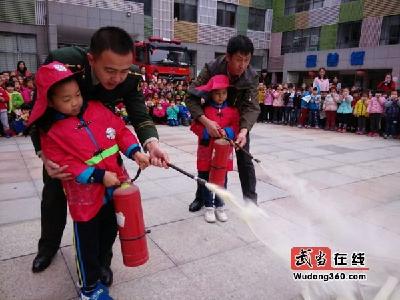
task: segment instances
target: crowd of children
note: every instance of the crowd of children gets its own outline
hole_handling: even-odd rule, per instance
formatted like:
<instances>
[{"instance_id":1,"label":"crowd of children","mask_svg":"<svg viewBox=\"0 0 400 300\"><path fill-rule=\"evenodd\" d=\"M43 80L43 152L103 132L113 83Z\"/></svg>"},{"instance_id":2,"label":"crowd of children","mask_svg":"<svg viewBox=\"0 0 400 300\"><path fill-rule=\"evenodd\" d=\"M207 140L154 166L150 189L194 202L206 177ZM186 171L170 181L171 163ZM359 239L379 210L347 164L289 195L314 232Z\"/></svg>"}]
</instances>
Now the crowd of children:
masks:
<instances>
[{"instance_id":1,"label":"crowd of children","mask_svg":"<svg viewBox=\"0 0 400 300\"><path fill-rule=\"evenodd\" d=\"M181 125L185 126L189 126L191 122L190 114L185 104L185 102L187 95L187 90L188 86L186 82L180 81L172 81L165 79L158 78L158 74L154 74L151 79L147 81L145 79L141 84L141 89L145 98L146 106L155 123L158 124L167 124L170 126L177 126Z\"/></svg>"},{"instance_id":2,"label":"crowd of children","mask_svg":"<svg viewBox=\"0 0 400 300\"><path fill-rule=\"evenodd\" d=\"M3 135L8 138L14 135L21 136L26 127L26 123L29 117L29 114L32 107L32 102L34 90L34 80L31 73L27 69L23 61L19 61L17 64L17 69L14 71L4 71L0 73L0 117L1 121L0 132L0 136Z\"/></svg>"},{"instance_id":3,"label":"crowd of children","mask_svg":"<svg viewBox=\"0 0 400 300\"><path fill-rule=\"evenodd\" d=\"M354 87L338 89L336 85L331 84L328 91L321 91L318 86L308 86L304 84L300 87L296 87L292 84L279 84L267 87L264 83L260 83L258 89L258 98L261 110L258 122L295 126L299 128L320 128L325 130L336 131L341 133L350 132L362 135L375 136L382 136L386 139L399 138L400 128L400 107L399 94L397 90L383 92L379 90L371 91L367 90L363 91Z\"/></svg>"}]
</instances>

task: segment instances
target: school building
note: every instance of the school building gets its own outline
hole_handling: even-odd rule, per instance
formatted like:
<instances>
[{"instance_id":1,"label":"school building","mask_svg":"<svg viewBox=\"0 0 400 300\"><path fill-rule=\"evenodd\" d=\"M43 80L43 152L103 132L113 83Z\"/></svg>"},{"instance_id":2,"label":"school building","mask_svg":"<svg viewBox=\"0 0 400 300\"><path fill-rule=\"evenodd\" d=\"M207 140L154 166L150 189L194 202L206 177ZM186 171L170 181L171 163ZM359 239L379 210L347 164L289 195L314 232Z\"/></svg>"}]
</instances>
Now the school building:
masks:
<instances>
[{"instance_id":1,"label":"school building","mask_svg":"<svg viewBox=\"0 0 400 300\"><path fill-rule=\"evenodd\" d=\"M349 86L354 84L364 88L374 88L378 82L383 81L385 73L393 73L394 78L399 85L400 69L400 0L273 0L273 22L270 47L268 69L272 76L272 82L291 82L295 83L310 82L316 75L317 68L324 67L328 70L328 77L337 76L342 84Z\"/></svg>"},{"instance_id":2,"label":"school building","mask_svg":"<svg viewBox=\"0 0 400 300\"><path fill-rule=\"evenodd\" d=\"M60 47L72 45L87 46L93 32L100 27L109 25L122 27L130 33L134 40L142 40L148 37L153 36L181 40L183 45L189 49L188 53L193 75L197 74L206 63L226 51L226 45L229 38L237 34L245 34L251 38L254 43L255 49L252 65L257 69L267 68L268 50L270 44L272 20L272 0L264 0L137 0L133 1L115 0L106 1L100 0L1 0L0 5L0 70L15 70L15 63L20 59L25 60L29 69L35 71L37 67L44 59L50 50Z\"/></svg>"}]
</instances>

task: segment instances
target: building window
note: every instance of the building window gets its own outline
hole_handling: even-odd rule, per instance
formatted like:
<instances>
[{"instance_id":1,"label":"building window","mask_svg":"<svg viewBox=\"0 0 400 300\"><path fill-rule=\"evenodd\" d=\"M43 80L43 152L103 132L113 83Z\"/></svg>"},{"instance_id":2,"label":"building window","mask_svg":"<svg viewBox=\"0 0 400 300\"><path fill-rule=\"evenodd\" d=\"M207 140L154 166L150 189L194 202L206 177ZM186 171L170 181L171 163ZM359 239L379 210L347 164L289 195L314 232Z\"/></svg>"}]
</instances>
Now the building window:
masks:
<instances>
[{"instance_id":1,"label":"building window","mask_svg":"<svg viewBox=\"0 0 400 300\"><path fill-rule=\"evenodd\" d=\"M381 33L380 42L381 45L388 45L399 44L400 42L400 15L397 15L393 16L388 16L383 18Z\"/></svg>"},{"instance_id":2,"label":"building window","mask_svg":"<svg viewBox=\"0 0 400 300\"><path fill-rule=\"evenodd\" d=\"M152 14L152 0L129 0L127 1L131 1L139 3L143 3L144 5L144 15L151 16Z\"/></svg>"},{"instance_id":3,"label":"building window","mask_svg":"<svg viewBox=\"0 0 400 300\"><path fill-rule=\"evenodd\" d=\"M285 9L284 11L285 15L290 15L298 12L307 11L323 7L323 4L324 0L285 0Z\"/></svg>"},{"instance_id":4,"label":"building window","mask_svg":"<svg viewBox=\"0 0 400 300\"><path fill-rule=\"evenodd\" d=\"M254 55L251 57L251 61L250 63L253 68L257 70L259 70L263 69L264 65L263 66L264 60L264 56L260 56Z\"/></svg>"},{"instance_id":5,"label":"building window","mask_svg":"<svg viewBox=\"0 0 400 300\"><path fill-rule=\"evenodd\" d=\"M36 35L14 34L4 32L0 32L0 70L2 71L6 70L10 71L15 70L16 64L17 61L21 60L25 61L27 68L31 71L35 72L37 69L37 56Z\"/></svg>"},{"instance_id":6,"label":"building window","mask_svg":"<svg viewBox=\"0 0 400 300\"><path fill-rule=\"evenodd\" d=\"M265 15L266 11L261 9L251 8L249 10L249 18L248 29L258 31L264 31L265 27Z\"/></svg>"},{"instance_id":7,"label":"building window","mask_svg":"<svg viewBox=\"0 0 400 300\"><path fill-rule=\"evenodd\" d=\"M179 21L184 21L197 23L197 0L175 0L174 3L174 18Z\"/></svg>"},{"instance_id":8,"label":"building window","mask_svg":"<svg viewBox=\"0 0 400 300\"><path fill-rule=\"evenodd\" d=\"M228 27L235 27L236 6L236 5L226 3L222 2L217 2L217 26Z\"/></svg>"},{"instance_id":9,"label":"building window","mask_svg":"<svg viewBox=\"0 0 400 300\"><path fill-rule=\"evenodd\" d=\"M361 33L361 21L356 21L358 22L350 22L339 24L337 40L337 48L349 48L358 47Z\"/></svg>"},{"instance_id":10,"label":"building window","mask_svg":"<svg viewBox=\"0 0 400 300\"><path fill-rule=\"evenodd\" d=\"M314 28L310 28L302 30L291 31L287 32L283 32L282 41L281 51L282 55L286 53L292 53L310 51L315 51L319 50L320 27L316 27Z\"/></svg>"}]
</instances>

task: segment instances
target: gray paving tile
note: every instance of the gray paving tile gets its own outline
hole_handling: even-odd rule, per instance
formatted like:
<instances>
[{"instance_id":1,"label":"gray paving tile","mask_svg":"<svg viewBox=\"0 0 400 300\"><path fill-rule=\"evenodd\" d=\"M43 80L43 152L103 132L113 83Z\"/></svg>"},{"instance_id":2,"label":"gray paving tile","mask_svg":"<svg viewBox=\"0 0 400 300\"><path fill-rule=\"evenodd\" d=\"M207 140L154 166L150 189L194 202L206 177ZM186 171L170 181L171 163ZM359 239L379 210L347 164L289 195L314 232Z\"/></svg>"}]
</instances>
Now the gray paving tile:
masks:
<instances>
[{"instance_id":1,"label":"gray paving tile","mask_svg":"<svg viewBox=\"0 0 400 300\"><path fill-rule=\"evenodd\" d=\"M216 299L226 298L227 299L291 299L300 293L298 289L291 279L289 270L284 267L285 263L273 253L264 247L259 247L245 246L234 250L204 258L200 260L188 263L178 267L202 290L209 292L205 298ZM274 284L267 284L273 280Z\"/></svg>"},{"instance_id":2,"label":"gray paving tile","mask_svg":"<svg viewBox=\"0 0 400 300\"><path fill-rule=\"evenodd\" d=\"M19 159L11 159L9 160L5 160L1 162L0 167L0 172L6 172L9 170L20 170L18 169L26 170L26 166L23 160Z\"/></svg>"},{"instance_id":3,"label":"gray paving tile","mask_svg":"<svg viewBox=\"0 0 400 300\"><path fill-rule=\"evenodd\" d=\"M10 183L6 183L0 184L0 201L13 199L31 197L38 196L38 194L34 185L31 181L26 181L24 182Z\"/></svg>"},{"instance_id":4,"label":"gray paving tile","mask_svg":"<svg viewBox=\"0 0 400 300\"><path fill-rule=\"evenodd\" d=\"M10 170L7 170L7 172L0 172L0 184L14 183L17 182L24 182L32 179L29 174L29 173L30 172L25 169L14 169Z\"/></svg>"},{"instance_id":5,"label":"gray paving tile","mask_svg":"<svg viewBox=\"0 0 400 300\"><path fill-rule=\"evenodd\" d=\"M0 201L0 225L10 223L40 218L40 199L37 197L32 197L28 198L19 198L19 199Z\"/></svg>"},{"instance_id":6,"label":"gray paving tile","mask_svg":"<svg viewBox=\"0 0 400 300\"><path fill-rule=\"evenodd\" d=\"M174 267L173 263L149 238L147 239L149 252L149 259L147 263L138 267L127 267L123 265L120 243L118 237L113 247L113 256L111 268L112 268L114 275L114 285L129 281L164 270ZM69 271L72 275L74 282L78 280L76 269L75 256L75 250L73 246L69 246L61 249L66 261Z\"/></svg>"},{"instance_id":7,"label":"gray paving tile","mask_svg":"<svg viewBox=\"0 0 400 300\"><path fill-rule=\"evenodd\" d=\"M119 284L113 285L109 292L116 300L121 299L180 299L184 300L189 299L207 299L207 295L206 293L211 291L202 291L177 268L172 268L160 272L131 281Z\"/></svg>"},{"instance_id":8,"label":"gray paving tile","mask_svg":"<svg viewBox=\"0 0 400 300\"><path fill-rule=\"evenodd\" d=\"M296 151L303 152L307 154L311 157L318 156L326 156L334 153L333 151L329 151L324 149L320 149L320 147L299 147L301 148L297 148Z\"/></svg>"},{"instance_id":9,"label":"gray paving tile","mask_svg":"<svg viewBox=\"0 0 400 300\"><path fill-rule=\"evenodd\" d=\"M19 150L19 148L17 144L15 143L11 143L13 144L0 144L0 152L14 152Z\"/></svg>"},{"instance_id":10,"label":"gray paving tile","mask_svg":"<svg viewBox=\"0 0 400 300\"><path fill-rule=\"evenodd\" d=\"M10 260L0 261L0 279L1 299L70 299L77 296L77 292L75 288L69 272L62 255L58 252L49 268L44 272L34 274L31 271L32 262L35 255L31 255L20 257Z\"/></svg>"},{"instance_id":11,"label":"gray paving tile","mask_svg":"<svg viewBox=\"0 0 400 300\"><path fill-rule=\"evenodd\" d=\"M229 234L222 228L215 224L210 224L206 223L202 216L192 219L174 223L167 224L160 227L153 228L151 236L152 240L178 265L194 260L244 245L244 242L238 238Z\"/></svg>"},{"instance_id":12,"label":"gray paving tile","mask_svg":"<svg viewBox=\"0 0 400 300\"><path fill-rule=\"evenodd\" d=\"M296 162L309 166L314 169L322 169L339 166L343 165L343 163L331 160L329 155L324 157L310 157L294 160ZM297 169L296 172L297 174Z\"/></svg>"},{"instance_id":13,"label":"gray paving tile","mask_svg":"<svg viewBox=\"0 0 400 300\"><path fill-rule=\"evenodd\" d=\"M322 188L332 187L349 183L355 182L359 180L358 178L343 175L326 170L318 170L314 171L304 172L298 175L301 178L305 179L312 185L317 187Z\"/></svg>"},{"instance_id":14,"label":"gray paving tile","mask_svg":"<svg viewBox=\"0 0 400 300\"><path fill-rule=\"evenodd\" d=\"M398 225L398 221L400 218L400 201L393 201L391 202L382 204L361 212L355 213L354 214L355 217L366 222L381 226L386 229L395 233L399 235L400 240L400 229Z\"/></svg>"},{"instance_id":15,"label":"gray paving tile","mask_svg":"<svg viewBox=\"0 0 400 300\"><path fill-rule=\"evenodd\" d=\"M145 219L145 223L147 227L150 227L186 219L193 218L193 214L189 212L187 206L173 196L169 196L167 197L157 198L151 199L144 201L142 205Z\"/></svg>"},{"instance_id":16,"label":"gray paving tile","mask_svg":"<svg viewBox=\"0 0 400 300\"><path fill-rule=\"evenodd\" d=\"M3 151L0 147L0 160L1 162L10 160L14 159L18 159L22 158L21 155L21 153L14 151L9 151L11 150L5 151Z\"/></svg>"},{"instance_id":17,"label":"gray paving tile","mask_svg":"<svg viewBox=\"0 0 400 300\"><path fill-rule=\"evenodd\" d=\"M345 147L336 145L321 145L316 147L322 149L326 150L339 154L351 152L357 151L354 149Z\"/></svg>"}]
</instances>

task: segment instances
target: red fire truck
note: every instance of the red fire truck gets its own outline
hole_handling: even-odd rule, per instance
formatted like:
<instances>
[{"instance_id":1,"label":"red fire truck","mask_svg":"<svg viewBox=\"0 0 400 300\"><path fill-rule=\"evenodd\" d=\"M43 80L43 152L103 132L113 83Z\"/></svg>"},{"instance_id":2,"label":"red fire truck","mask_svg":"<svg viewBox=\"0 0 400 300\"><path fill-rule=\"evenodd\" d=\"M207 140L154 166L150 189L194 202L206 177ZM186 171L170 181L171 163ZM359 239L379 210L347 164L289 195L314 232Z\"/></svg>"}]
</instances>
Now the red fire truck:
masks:
<instances>
[{"instance_id":1,"label":"red fire truck","mask_svg":"<svg viewBox=\"0 0 400 300\"><path fill-rule=\"evenodd\" d=\"M179 40L156 37L151 37L146 41L136 41L134 44L134 59L133 64L139 67L139 68L144 66L146 70L146 76L149 78L156 70L159 74L159 78L166 78L172 80L189 80L190 73L189 64L189 56L187 47L181 46L181 42Z\"/></svg>"}]
</instances>

